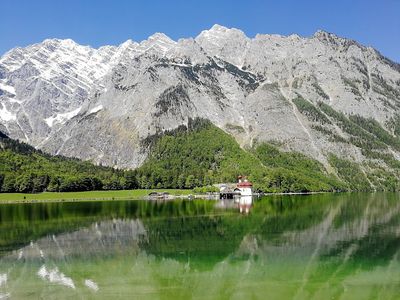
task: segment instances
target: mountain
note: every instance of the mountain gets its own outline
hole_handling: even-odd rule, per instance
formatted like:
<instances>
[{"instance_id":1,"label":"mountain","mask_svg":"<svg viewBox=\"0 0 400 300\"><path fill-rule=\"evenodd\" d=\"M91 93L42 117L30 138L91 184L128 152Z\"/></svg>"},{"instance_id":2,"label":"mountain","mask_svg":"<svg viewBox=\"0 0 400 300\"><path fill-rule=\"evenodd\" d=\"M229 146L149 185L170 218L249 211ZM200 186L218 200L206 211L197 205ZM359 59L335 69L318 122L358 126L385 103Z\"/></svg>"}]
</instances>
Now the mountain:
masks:
<instances>
[{"instance_id":1,"label":"mountain","mask_svg":"<svg viewBox=\"0 0 400 300\"><path fill-rule=\"evenodd\" d=\"M78 44L71 40L50 39L28 47L12 49L0 58L0 130L13 138L18 139L46 152L90 160L95 163L122 168L135 168L143 164L150 154L151 148L146 141L152 137L188 124L189 119L204 118L234 137L243 149L251 149L264 142L272 143L284 151L300 152L319 161L329 173L344 177L347 173L338 171L337 165L345 167L355 161L371 187L379 185L380 172L388 172L398 178L400 151L400 65L387 59L374 49L320 30L310 37L270 35L259 34L252 38L247 37L241 30L215 25L211 29L203 31L197 37L174 41L162 33L157 33L139 43L130 40L118 46L106 46L96 49Z\"/></svg>"}]
</instances>

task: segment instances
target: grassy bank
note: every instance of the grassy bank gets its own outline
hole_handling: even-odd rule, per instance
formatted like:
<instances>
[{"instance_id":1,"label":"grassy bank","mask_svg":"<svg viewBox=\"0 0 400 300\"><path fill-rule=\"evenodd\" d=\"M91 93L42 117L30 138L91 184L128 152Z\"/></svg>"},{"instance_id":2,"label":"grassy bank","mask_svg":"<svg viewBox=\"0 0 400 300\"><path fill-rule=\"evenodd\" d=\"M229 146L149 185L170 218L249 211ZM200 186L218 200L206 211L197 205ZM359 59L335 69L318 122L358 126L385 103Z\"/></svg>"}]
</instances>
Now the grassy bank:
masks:
<instances>
[{"instance_id":1,"label":"grassy bank","mask_svg":"<svg viewBox=\"0 0 400 300\"><path fill-rule=\"evenodd\" d=\"M28 202L61 201L80 201L103 200L118 200L139 199L145 197L152 191L163 192L168 192L173 195L187 195L193 193L192 190L174 189L162 189L158 190L139 189L135 190L124 190L102 191L73 192L46 192L34 194L16 193L0 193L0 203Z\"/></svg>"}]
</instances>

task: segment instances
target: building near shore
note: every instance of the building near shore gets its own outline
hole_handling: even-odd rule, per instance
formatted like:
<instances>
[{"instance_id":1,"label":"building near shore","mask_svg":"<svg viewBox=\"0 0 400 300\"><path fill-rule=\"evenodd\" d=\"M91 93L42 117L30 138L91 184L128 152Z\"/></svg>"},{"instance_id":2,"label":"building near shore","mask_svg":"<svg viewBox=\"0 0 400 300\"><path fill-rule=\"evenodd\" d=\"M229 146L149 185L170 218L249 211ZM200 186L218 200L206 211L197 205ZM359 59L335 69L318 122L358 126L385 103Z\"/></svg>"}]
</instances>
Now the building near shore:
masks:
<instances>
[{"instance_id":1,"label":"building near shore","mask_svg":"<svg viewBox=\"0 0 400 300\"><path fill-rule=\"evenodd\" d=\"M252 183L244 176L240 176L238 177L238 181L236 184L228 183L217 185L220 189L220 199L232 199L236 196L252 196L253 193L252 188Z\"/></svg>"},{"instance_id":2,"label":"building near shore","mask_svg":"<svg viewBox=\"0 0 400 300\"><path fill-rule=\"evenodd\" d=\"M239 192L241 196L252 196L253 192L252 188L253 186L253 184L244 176L239 176L238 178L238 182L236 187L234 190L235 192Z\"/></svg>"}]
</instances>

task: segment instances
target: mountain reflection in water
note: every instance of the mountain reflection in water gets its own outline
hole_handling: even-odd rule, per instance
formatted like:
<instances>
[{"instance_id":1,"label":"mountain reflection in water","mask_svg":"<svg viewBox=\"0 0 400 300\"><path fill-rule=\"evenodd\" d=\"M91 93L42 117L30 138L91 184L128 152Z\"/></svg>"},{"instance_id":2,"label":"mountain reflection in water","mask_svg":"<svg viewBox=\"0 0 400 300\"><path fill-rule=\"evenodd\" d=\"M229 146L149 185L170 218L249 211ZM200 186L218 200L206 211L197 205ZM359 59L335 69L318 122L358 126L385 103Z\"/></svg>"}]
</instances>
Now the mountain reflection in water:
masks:
<instances>
[{"instance_id":1,"label":"mountain reflection in water","mask_svg":"<svg viewBox=\"0 0 400 300\"><path fill-rule=\"evenodd\" d=\"M398 299L400 294L399 236L400 232L400 200L397 194L329 194L304 196L270 196L255 200L249 199L227 202L194 200L157 202L141 201L0 205L0 298L23 299L33 298L56 299L70 298L123 299L131 298L146 299L182 299L195 298L224 299L340 299Z\"/></svg>"}]
</instances>

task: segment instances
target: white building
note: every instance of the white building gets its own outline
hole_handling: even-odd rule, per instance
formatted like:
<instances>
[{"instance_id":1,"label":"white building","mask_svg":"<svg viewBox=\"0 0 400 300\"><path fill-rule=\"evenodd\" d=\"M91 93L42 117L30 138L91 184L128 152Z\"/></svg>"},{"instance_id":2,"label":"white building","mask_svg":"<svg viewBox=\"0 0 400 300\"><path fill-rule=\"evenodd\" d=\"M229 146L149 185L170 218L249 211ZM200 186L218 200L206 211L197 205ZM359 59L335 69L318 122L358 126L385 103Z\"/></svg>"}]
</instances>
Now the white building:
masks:
<instances>
[{"instance_id":1,"label":"white building","mask_svg":"<svg viewBox=\"0 0 400 300\"><path fill-rule=\"evenodd\" d=\"M239 176L239 179L236 187L234 190L235 192L239 192L241 196L252 196L253 192L252 191L252 183L249 181L248 181L246 177Z\"/></svg>"}]
</instances>

